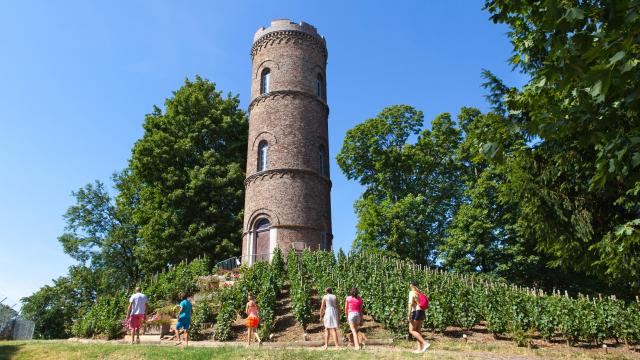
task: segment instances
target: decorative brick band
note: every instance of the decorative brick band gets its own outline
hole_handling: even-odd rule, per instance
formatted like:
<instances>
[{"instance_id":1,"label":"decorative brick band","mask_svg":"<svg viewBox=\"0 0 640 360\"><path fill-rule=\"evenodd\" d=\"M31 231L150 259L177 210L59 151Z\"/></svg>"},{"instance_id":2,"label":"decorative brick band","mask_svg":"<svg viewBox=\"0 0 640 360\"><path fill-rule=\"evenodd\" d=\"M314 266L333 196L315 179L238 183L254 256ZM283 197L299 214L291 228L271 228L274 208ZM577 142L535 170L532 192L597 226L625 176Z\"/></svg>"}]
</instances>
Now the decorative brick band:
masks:
<instances>
[{"instance_id":1,"label":"decorative brick band","mask_svg":"<svg viewBox=\"0 0 640 360\"><path fill-rule=\"evenodd\" d=\"M317 96L303 91L295 90L274 90L256 97L248 106L248 111L251 112L252 108L258 104L265 101L272 99L290 97L305 97L313 100L321 104L325 110L328 116L329 112L329 108L327 104L324 100Z\"/></svg>"},{"instance_id":2,"label":"decorative brick band","mask_svg":"<svg viewBox=\"0 0 640 360\"><path fill-rule=\"evenodd\" d=\"M329 187L333 186L332 185L331 180L326 177L321 175L314 171L305 169L285 168L279 169L272 169L256 173L246 178L244 182L246 188L252 183L256 181L266 179L270 179L276 177L281 177L289 176L290 178L294 178L304 176L316 177L326 182Z\"/></svg>"},{"instance_id":3,"label":"decorative brick band","mask_svg":"<svg viewBox=\"0 0 640 360\"><path fill-rule=\"evenodd\" d=\"M320 38L301 31L291 30L283 30L279 31L275 31L267 33L254 42L251 51L251 58L253 59L260 50L273 45L285 43L286 44L293 42L295 44L305 44L321 52L326 61L328 54L326 46L322 38Z\"/></svg>"}]
</instances>

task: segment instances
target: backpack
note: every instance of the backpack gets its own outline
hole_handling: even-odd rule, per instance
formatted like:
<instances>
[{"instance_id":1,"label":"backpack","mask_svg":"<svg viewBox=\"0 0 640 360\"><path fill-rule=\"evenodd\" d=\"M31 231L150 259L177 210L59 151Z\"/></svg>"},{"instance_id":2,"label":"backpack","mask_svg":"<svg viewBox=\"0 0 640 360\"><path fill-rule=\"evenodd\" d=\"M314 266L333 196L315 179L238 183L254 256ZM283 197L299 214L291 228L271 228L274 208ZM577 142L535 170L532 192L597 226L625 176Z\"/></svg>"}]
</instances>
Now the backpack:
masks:
<instances>
[{"instance_id":1,"label":"backpack","mask_svg":"<svg viewBox=\"0 0 640 360\"><path fill-rule=\"evenodd\" d=\"M418 292L418 304L420 308L425 310L429 308L429 300L427 296L422 293Z\"/></svg>"}]
</instances>

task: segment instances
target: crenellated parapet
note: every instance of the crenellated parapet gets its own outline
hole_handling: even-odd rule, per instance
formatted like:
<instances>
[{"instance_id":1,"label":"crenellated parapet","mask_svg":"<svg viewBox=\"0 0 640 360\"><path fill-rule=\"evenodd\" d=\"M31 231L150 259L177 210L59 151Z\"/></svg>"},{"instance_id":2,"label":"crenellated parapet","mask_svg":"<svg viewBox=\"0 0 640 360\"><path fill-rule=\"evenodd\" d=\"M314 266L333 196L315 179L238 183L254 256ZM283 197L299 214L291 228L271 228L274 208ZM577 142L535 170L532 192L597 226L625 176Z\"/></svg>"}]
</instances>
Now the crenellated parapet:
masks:
<instances>
[{"instance_id":1,"label":"crenellated parapet","mask_svg":"<svg viewBox=\"0 0 640 360\"><path fill-rule=\"evenodd\" d=\"M317 33L316 28L311 25L304 22L295 23L287 19L273 20L268 28L261 28L255 33L253 45L251 51L252 60L258 52L263 49L274 45L283 44L305 45L313 48L323 54L325 61L328 55L325 39Z\"/></svg>"}]
</instances>

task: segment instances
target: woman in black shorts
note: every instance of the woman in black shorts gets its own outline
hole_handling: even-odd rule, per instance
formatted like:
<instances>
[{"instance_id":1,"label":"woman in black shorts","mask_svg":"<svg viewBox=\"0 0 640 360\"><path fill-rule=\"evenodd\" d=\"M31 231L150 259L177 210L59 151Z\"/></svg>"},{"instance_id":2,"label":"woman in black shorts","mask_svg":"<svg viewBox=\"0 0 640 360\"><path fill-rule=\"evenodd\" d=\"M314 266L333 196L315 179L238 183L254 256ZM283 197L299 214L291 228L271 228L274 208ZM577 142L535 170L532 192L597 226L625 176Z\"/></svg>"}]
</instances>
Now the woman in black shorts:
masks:
<instances>
[{"instance_id":1,"label":"woman in black shorts","mask_svg":"<svg viewBox=\"0 0 640 360\"><path fill-rule=\"evenodd\" d=\"M425 319L425 309L420 308L419 299L419 295L423 293L418 288L418 281L412 280L409 285L410 286L408 306L409 333L417 340L418 349L413 353L419 353L424 352L429 348L430 344L429 342L425 341L420 332L423 322Z\"/></svg>"}]
</instances>

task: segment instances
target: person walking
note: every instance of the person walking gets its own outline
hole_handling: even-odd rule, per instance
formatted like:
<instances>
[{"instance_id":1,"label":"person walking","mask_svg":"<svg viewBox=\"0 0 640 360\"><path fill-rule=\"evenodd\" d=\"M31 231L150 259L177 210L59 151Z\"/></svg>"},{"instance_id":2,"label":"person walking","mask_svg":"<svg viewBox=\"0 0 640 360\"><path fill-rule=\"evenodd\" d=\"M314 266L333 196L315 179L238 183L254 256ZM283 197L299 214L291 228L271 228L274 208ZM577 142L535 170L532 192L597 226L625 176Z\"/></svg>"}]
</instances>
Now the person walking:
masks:
<instances>
[{"instance_id":1,"label":"person walking","mask_svg":"<svg viewBox=\"0 0 640 360\"><path fill-rule=\"evenodd\" d=\"M253 337L257 339L259 345L261 344L261 340L257 332L257 328L259 323L258 310L257 304L253 295L248 295L248 301L245 308L245 312L247 315L246 323L247 329L247 339L248 345L250 345Z\"/></svg>"},{"instance_id":2,"label":"person walking","mask_svg":"<svg viewBox=\"0 0 640 360\"><path fill-rule=\"evenodd\" d=\"M418 346L418 350L415 350L414 353L423 353L430 347L430 343L425 340L420 333L423 322L425 319L425 311L428 306L428 298L419 290L417 281L411 280L409 284L410 289L409 291L408 310L409 332L416 340Z\"/></svg>"},{"instance_id":3,"label":"person walking","mask_svg":"<svg viewBox=\"0 0 640 360\"><path fill-rule=\"evenodd\" d=\"M179 310L177 316L177 321L175 329L176 341L176 345L182 344L181 343L180 329L185 333L186 346L188 346L189 337L189 333L188 333L190 326L192 311L192 305L188 298L188 295L185 293L181 293L180 296L181 301L179 305Z\"/></svg>"},{"instance_id":4,"label":"person walking","mask_svg":"<svg viewBox=\"0 0 640 360\"><path fill-rule=\"evenodd\" d=\"M148 299L145 295L141 293L141 288L136 286L135 293L129 298L129 304L127 310L127 317L129 325L129 329L131 330L131 344L134 344L134 336L137 335L137 343L140 344L140 327L144 321L147 308Z\"/></svg>"},{"instance_id":5,"label":"person walking","mask_svg":"<svg viewBox=\"0 0 640 360\"><path fill-rule=\"evenodd\" d=\"M320 319L323 323L325 328L324 339L324 349L327 349L329 336L331 334L336 347L339 347L337 329L339 324L338 323L339 305L338 307L336 296L332 294L332 289L329 287L325 289L325 294L322 299L320 311Z\"/></svg>"},{"instance_id":6,"label":"person walking","mask_svg":"<svg viewBox=\"0 0 640 360\"><path fill-rule=\"evenodd\" d=\"M358 330L361 325L363 321L362 314L362 310L363 300L359 297L357 288L353 287L351 290L350 295L346 297L345 304L345 313L353 336L354 348L361 349L358 336Z\"/></svg>"}]
</instances>

